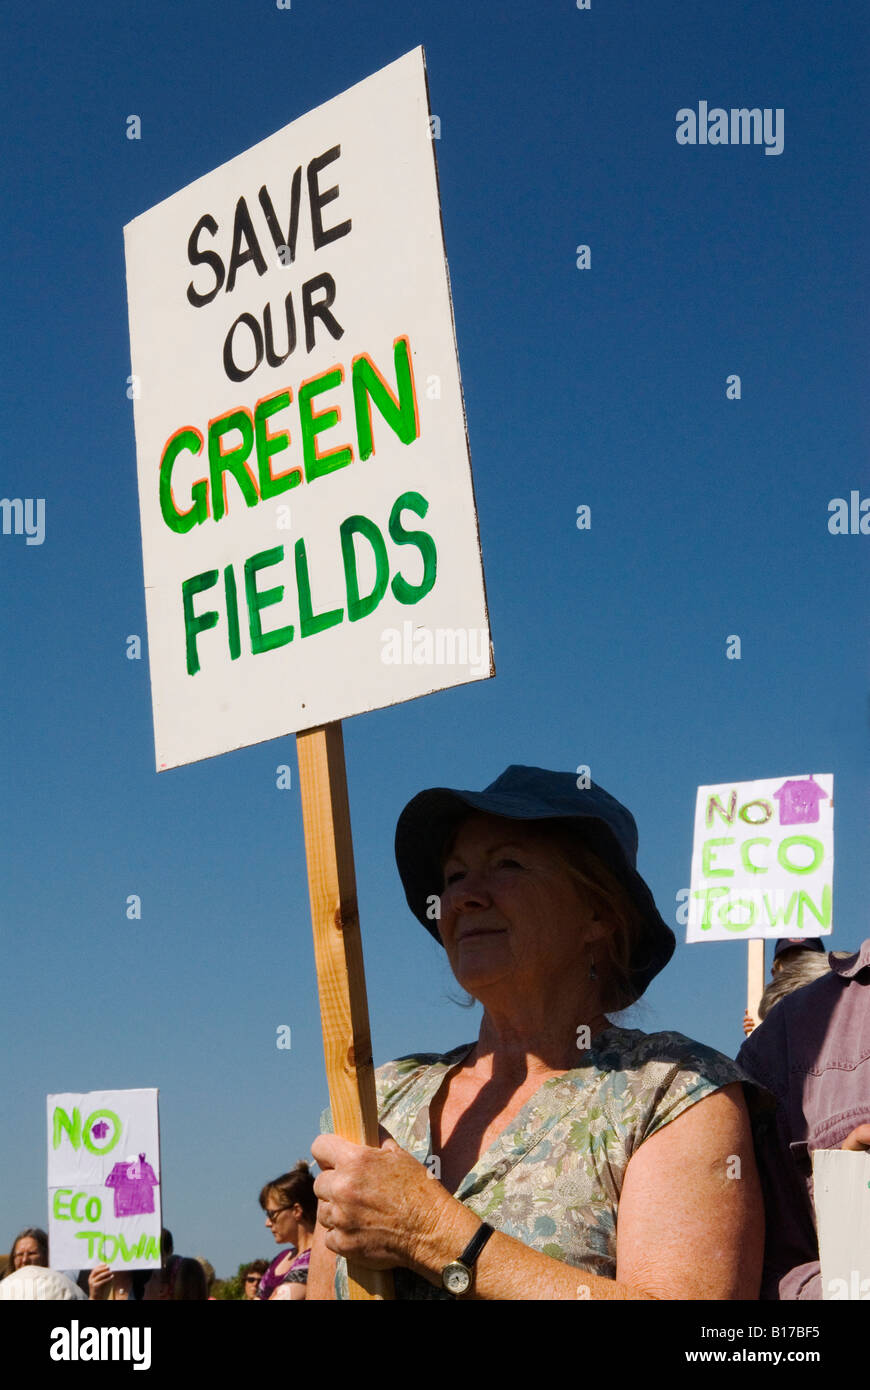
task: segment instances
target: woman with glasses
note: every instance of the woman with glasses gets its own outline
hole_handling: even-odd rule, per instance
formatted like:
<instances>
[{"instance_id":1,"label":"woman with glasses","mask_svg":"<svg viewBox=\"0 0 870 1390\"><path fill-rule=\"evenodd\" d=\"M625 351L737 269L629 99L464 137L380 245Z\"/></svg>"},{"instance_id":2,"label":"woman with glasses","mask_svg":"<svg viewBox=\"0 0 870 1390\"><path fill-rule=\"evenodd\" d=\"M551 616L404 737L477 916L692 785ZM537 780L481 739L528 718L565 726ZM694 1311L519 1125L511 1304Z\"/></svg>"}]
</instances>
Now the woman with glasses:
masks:
<instances>
[{"instance_id":1,"label":"woman with glasses","mask_svg":"<svg viewBox=\"0 0 870 1390\"><path fill-rule=\"evenodd\" d=\"M289 1250L282 1250L271 1263L262 1278L257 1296L258 1300L305 1298L310 1254L317 1213L317 1200L314 1193L314 1180L306 1161L299 1161L294 1169L264 1186L258 1199L266 1215L266 1223L278 1245L291 1245Z\"/></svg>"}]
</instances>

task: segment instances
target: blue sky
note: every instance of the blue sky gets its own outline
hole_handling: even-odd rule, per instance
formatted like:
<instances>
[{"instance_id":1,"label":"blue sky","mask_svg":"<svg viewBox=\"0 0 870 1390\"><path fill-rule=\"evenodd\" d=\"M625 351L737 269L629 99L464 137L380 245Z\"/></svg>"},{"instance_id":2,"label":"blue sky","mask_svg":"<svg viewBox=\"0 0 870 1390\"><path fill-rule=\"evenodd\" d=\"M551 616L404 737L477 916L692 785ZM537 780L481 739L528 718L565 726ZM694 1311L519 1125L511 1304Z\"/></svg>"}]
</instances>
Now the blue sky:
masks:
<instances>
[{"instance_id":1,"label":"blue sky","mask_svg":"<svg viewBox=\"0 0 870 1390\"><path fill-rule=\"evenodd\" d=\"M0 842L6 1121L0 1247L24 1224L46 1224L44 1102L47 1091L160 1087L165 1218L183 1252L205 1254L225 1275L242 1259L275 1253L256 1200L261 1185L306 1155L326 1099L293 737L157 775L154 768L122 231L131 218L422 42L426 53L444 217L497 677L345 721L344 731L375 1060L457 1045L476 1034L478 1011L463 1010L441 953L407 911L391 852L396 816L412 794L429 785L481 788L513 761L569 770L581 764L634 811L640 829L640 864L668 921L689 878L695 787L721 781L822 771L836 777L835 947L854 948L867 934L863 901L868 850L868 537L828 533L828 501L870 491L866 460L868 122L862 88L868 19L852 5L751 3L482 5L295 0L287 12L262 0L88 6L87 15L38 0L9 14L2 103L5 262L0 496L45 499L44 544L0 534ZM676 958L625 1021L643 1029L674 1028L734 1055L742 1039L746 952L740 942L686 946L679 927ZM699 104L783 108L785 148L677 144L675 114ZM143 660L126 659L127 635L142 635ZM742 399L725 400L728 374L740 373ZM292 789L276 789L276 767L292 765ZM126 919L127 895L141 896L141 921ZM141 116L142 140L125 138L129 114ZM277 1026L291 1026L292 1049L275 1048ZM726 659L726 638L741 636L741 660ZM591 269L576 268L577 245L591 246ZM591 530L576 529L579 505L591 506Z\"/></svg>"}]
</instances>

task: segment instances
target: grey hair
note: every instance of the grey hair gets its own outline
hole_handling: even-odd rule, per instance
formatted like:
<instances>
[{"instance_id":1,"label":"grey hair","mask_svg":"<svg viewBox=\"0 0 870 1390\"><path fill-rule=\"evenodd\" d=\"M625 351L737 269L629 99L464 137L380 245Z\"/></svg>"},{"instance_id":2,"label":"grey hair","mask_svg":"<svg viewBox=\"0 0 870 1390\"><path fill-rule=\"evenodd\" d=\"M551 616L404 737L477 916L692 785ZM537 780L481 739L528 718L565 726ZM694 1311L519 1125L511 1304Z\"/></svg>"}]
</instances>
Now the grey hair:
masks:
<instances>
[{"instance_id":1,"label":"grey hair","mask_svg":"<svg viewBox=\"0 0 870 1390\"><path fill-rule=\"evenodd\" d=\"M776 1003L795 990L802 987L827 974L830 968L827 953L805 950L794 952L794 957L783 962L773 979L764 989L758 1009L759 1018L763 1020ZM850 953L836 952L835 957L844 957Z\"/></svg>"}]
</instances>

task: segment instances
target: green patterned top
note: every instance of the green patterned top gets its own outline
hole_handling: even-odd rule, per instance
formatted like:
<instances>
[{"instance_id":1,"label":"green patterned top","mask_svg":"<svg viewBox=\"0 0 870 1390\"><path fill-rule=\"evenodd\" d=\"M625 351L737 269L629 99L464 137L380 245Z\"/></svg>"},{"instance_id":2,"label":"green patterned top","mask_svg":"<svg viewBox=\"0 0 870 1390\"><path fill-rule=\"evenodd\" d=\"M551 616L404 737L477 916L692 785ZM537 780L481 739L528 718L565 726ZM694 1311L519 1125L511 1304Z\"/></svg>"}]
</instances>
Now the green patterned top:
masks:
<instances>
[{"instance_id":1,"label":"green patterned top","mask_svg":"<svg viewBox=\"0 0 870 1390\"><path fill-rule=\"evenodd\" d=\"M697 1102L732 1082L742 1081L753 1111L765 1111L764 1094L734 1062L715 1050L675 1032L644 1033L611 1025L595 1036L577 1068L544 1082L461 1182L454 1196L496 1229L549 1256L613 1281L616 1276L616 1229L618 1204L627 1163L640 1144ZM404 1057L376 1069L379 1121L401 1147L432 1169L429 1105L447 1073L475 1046L472 1042L443 1055L427 1054ZM452 1295L407 1270L394 1270L396 1299L449 1299ZM336 1272L336 1298L347 1299L346 1263L339 1257ZM323 1132L332 1131L328 1110L323 1117Z\"/></svg>"}]
</instances>

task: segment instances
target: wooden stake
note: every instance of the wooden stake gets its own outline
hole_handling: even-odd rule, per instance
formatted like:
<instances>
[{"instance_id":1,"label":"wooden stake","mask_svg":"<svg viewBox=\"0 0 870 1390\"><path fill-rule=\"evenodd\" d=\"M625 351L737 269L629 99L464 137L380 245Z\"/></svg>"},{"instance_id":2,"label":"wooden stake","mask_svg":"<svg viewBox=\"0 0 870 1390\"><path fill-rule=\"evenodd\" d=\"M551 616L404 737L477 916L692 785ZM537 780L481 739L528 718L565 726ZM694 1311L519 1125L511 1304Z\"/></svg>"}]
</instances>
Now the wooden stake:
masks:
<instances>
[{"instance_id":1,"label":"wooden stake","mask_svg":"<svg viewBox=\"0 0 870 1390\"><path fill-rule=\"evenodd\" d=\"M764 938L748 940L747 1010L756 1026L760 1021L758 1014L758 1008L764 988Z\"/></svg>"},{"instance_id":2,"label":"wooden stake","mask_svg":"<svg viewBox=\"0 0 870 1390\"><path fill-rule=\"evenodd\" d=\"M328 1087L335 1133L362 1145L379 1146L377 1107L357 898L341 722L334 722L297 734L301 798L314 943ZM349 1298L356 1300L393 1298L392 1272L376 1271L348 1263Z\"/></svg>"}]
</instances>

